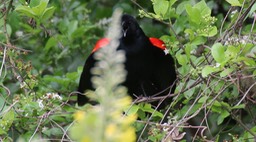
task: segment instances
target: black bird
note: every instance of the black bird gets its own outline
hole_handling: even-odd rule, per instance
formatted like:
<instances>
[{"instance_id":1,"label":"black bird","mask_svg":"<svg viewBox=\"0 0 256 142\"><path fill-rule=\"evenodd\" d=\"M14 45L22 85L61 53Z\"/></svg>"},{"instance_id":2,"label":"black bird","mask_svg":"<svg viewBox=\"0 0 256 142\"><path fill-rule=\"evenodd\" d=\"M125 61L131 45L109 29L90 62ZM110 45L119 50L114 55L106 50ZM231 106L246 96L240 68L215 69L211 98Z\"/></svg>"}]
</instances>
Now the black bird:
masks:
<instances>
[{"instance_id":1,"label":"black bird","mask_svg":"<svg viewBox=\"0 0 256 142\"><path fill-rule=\"evenodd\" d=\"M134 99L138 96L152 96L160 92L159 97L174 92L175 88L176 73L173 59L170 54L165 54L163 48L157 45L161 40L155 38L151 38L147 37L137 22L134 17L124 14L121 19L122 35L120 38L120 43L117 50L124 50L126 58L125 64L125 68L127 71L127 76L125 81L122 85L126 86L128 90L129 95ZM81 95L87 90L94 90L91 80L92 75L90 70L93 68L96 61L93 56L99 47L95 47L92 53L88 58L85 63L80 79L78 90L81 94L78 94L78 105L83 105L89 102L89 99L85 95ZM169 104L171 100L168 99L159 107L162 108ZM107 39L103 39L103 44L107 44ZM157 105L157 102L151 104Z\"/></svg>"}]
</instances>

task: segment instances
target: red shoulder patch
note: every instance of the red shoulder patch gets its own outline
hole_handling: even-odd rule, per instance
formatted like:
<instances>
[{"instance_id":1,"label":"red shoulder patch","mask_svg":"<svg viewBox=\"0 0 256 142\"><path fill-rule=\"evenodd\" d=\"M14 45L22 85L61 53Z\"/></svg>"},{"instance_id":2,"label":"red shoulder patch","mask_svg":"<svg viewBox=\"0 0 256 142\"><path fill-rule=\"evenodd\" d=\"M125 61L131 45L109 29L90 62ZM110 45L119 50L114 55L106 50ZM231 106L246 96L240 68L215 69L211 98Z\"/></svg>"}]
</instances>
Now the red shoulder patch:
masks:
<instances>
[{"instance_id":1,"label":"red shoulder patch","mask_svg":"<svg viewBox=\"0 0 256 142\"><path fill-rule=\"evenodd\" d=\"M103 47L109 44L109 39L107 38L103 38L99 40L98 40L95 45L92 51L92 53L95 52L102 47ZM152 44L157 47L163 50L167 49L166 48L165 43L161 40L157 38L151 37L149 39Z\"/></svg>"},{"instance_id":2,"label":"red shoulder patch","mask_svg":"<svg viewBox=\"0 0 256 142\"><path fill-rule=\"evenodd\" d=\"M163 50L167 49L166 48L165 43L161 40L157 38L151 37L149 39L152 44L157 47Z\"/></svg>"},{"instance_id":3,"label":"red shoulder patch","mask_svg":"<svg viewBox=\"0 0 256 142\"><path fill-rule=\"evenodd\" d=\"M92 51L92 53L96 51L102 47L103 47L109 44L109 39L107 38L103 38L99 40L98 40L95 45Z\"/></svg>"}]
</instances>

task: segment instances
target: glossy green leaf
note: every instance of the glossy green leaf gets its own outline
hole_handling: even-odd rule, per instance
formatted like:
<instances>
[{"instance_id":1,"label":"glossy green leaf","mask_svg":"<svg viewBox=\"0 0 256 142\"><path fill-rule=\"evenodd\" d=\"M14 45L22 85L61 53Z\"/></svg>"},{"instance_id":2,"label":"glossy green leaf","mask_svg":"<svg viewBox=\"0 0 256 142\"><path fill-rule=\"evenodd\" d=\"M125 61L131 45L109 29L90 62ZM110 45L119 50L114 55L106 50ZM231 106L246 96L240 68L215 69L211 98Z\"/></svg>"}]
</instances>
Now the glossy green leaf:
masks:
<instances>
[{"instance_id":1,"label":"glossy green leaf","mask_svg":"<svg viewBox=\"0 0 256 142\"><path fill-rule=\"evenodd\" d=\"M55 10L55 7L49 7L48 9L47 7L42 15L41 19L44 21L49 19L53 14Z\"/></svg>"},{"instance_id":2,"label":"glossy green leaf","mask_svg":"<svg viewBox=\"0 0 256 142\"><path fill-rule=\"evenodd\" d=\"M195 38L192 42L191 44L195 45L199 45L203 44L207 41L205 37L199 36L195 37Z\"/></svg>"},{"instance_id":3,"label":"glossy green leaf","mask_svg":"<svg viewBox=\"0 0 256 142\"><path fill-rule=\"evenodd\" d=\"M241 105L237 105L231 108L232 109L244 109L245 108L245 104L239 104Z\"/></svg>"},{"instance_id":4,"label":"glossy green leaf","mask_svg":"<svg viewBox=\"0 0 256 142\"><path fill-rule=\"evenodd\" d=\"M219 125L222 124L222 123L226 117L230 116L230 113L229 112L225 110L221 110L220 112L221 112L217 120L217 124Z\"/></svg>"},{"instance_id":5,"label":"glossy green leaf","mask_svg":"<svg viewBox=\"0 0 256 142\"><path fill-rule=\"evenodd\" d=\"M224 69L220 74L220 77L224 77L233 72L235 70L232 68L226 68L228 69Z\"/></svg>"},{"instance_id":6,"label":"glossy green leaf","mask_svg":"<svg viewBox=\"0 0 256 142\"><path fill-rule=\"evenodd\" d=\"M186 11L189 17L190 21L192 21L192 22L197 24L198 26L200 24L201 20L201 14L199 9L194 8L190 5L187 5L186 7Z\"/></svg>"},{"instance_id":7,"label":"glossy green leaf","mask_svg":"<svg viewBox=\"0 0 256 142\"><path fill-rule=\"evenodd\" d=\"M191 41L194 40L195 37L194 32L192 29L186 29L184 32L188 34L189 34L189 38Z\"/></svg>"},{"instance_id":8,"label":"glossy green leaf","mask_svg":"<svg viewBox=\"0 0 256 142\"><path fill-rule=\"evenodd\" d=\"M224 46L220 43L216 43L212 46L211 51L211 53L213 57L216 62L221 63L225 61L225 50Z\"/></svg>"},{"instance_id":9,"label":"glossy green leaf","mask_svg":"<svg viewBox=\"0 0 256 142\"><path fill-rule=\"evenodd\" d=\"M186 44L185 47L185 52L187 56L188 60L190 57L192 49L192 45L190 44Z\"/></svg>"},{"instance_id":10,"label":"glossy green leaf","mask_svg":"<svg viewBox=\"0 0 256 142\"><path fill-rule=\"evenodd\" d=\"M194 8L198 9L200 12L202 16L209 15L211 14L211 10L207 5L204 0L201 0L200 2L195 5L194 4Z\"/></svg>"},{"instance_id":11,"label":"glossy green leaf","mask_svg":"<svg viewBox=\"0 0 256 142\"><path fill-rule=\"evenodd\" d=\"M179 64L184 66L185 65L186 65L189 61L186 55L180 54L176 54L176 58L177 58Z\"/></svg>"},{"instance_id":12,"label":"glossy green leaf","mask_svg":"<svg viewBox=\"0 0 256 142\"><path fill-rule=\"evenodd\" d=\"M256 64L256 61L254 59L246 57L238 57L236 61L238 62L242 62L246 64L248 66L254 66L255 68Z\"/></svg>"},{"instance_id":13,"label":"glossy green leaf","mask_svg":"<svg viewBox=\"0 0 256 142\"><path fill-rule=\"evenodd\" d=\"M140 107L137 105L131 105L133 106L129 106L125 111L126 114L129 115L133 115L137 113Z\"/></svg>"},{"instance_id":14,"label":"glossy green leaf","mask_svg":"<svg viewBox=\"0 0 256 142\"><path fill-rule=\"evenodd\" d=\"M228 46L226 51L225 52L226 58L236 58L240 51L241 51L239 46L234 47L236 46Z\"/></svg>"},{"instance_id":15,"label":"glossy green leaf","mask_svg":"<svg viewBox=\"0 0 256 142\"><path fill-rule=\"evenodd\" d=\"M163 19L170 19L170 18L178 16L176 13L175 8L174 9L173 4L178 0L170 0L168 5L168 9L166 13L163 17Z\"/></svg>"},{"instance_id":16,"label":"glossy green leaf","mask_svg":"<svg viewBox=\"0 0 256 142\"><path fill-rule=\"evenodd\" d=\"M52 37L50 38L49 38L45 46L45 51L48 52L49 51L51 47L56 46L58 42L56 39L56 37Z\"/></svg>"},{"instance_id":17,"label":"glossy green leaf","mask_svg":"<svg viewBox=\"0 0 256 142\"><path fill-rule=\"evenodd\" d=\"M15 10L20 13L26 16L30 17L35 18L36 14L34 12L30 7L26 6L18 6Z\"/></svg>"},{"instance_id":18,"label":"glossy green leaf","mask_svg":"<svg viewBox=\"0 0 256 142\"><path fill-rule=\"evenodd\" d=\"M191 3L188 1L184 1L182 2L177 6L176 10L177 14L181 14L187 9L185 9L187 4L188 5Z\"/></svg>"},{"instance_id":19,"label":"glossy green leaf","mask_svg":"<svg viewBox=\"0 0 256 142\"><path fill-rule=\"evenodd\" d=\"M0 123L1 127L0 130L0 134L6 134L11 126L15 118L15 115L14 110L10 109L12 110L10 110L7 112L3 114L2 115L1 117L0 115L1 120L0 118Z\"/></svg>"},{"instance_id":20,"label":"glossy green leaf","mask_svg":"<svg viewBox=\"0 0 256 142\"><path fill-rule=\"evenodd\" d=\"M158 15L164 16L167 12L169 7L169 2L166 0L153 0L153 6L154 12Z\"/></svg>"},{"instance_id":21,"label":"glossy green leaf","mask_svg":"<svg viewBox=\"0 0 256 142\"><path fill-rule=\"evenodd\" d=\"M26 0L19 0L20 3L24 5L26 2Z\"/></svg>"},{"instance_id":22,"label":"glossy green leaf","mask_svg":"<svg viewBox=\"0 0 256 142\"><path fill-rule=\"evenodd\" d=\"M202 77L206 77L210 74L215 71L214 67L208 65L206 66L202 69Z\"/></svg>"},{"instance_id":23,"label":"glossy green leaf","mask_svg":"<svg viewBox=\"0 0 256 142\"><path fill-rule=\"evenodd\" d=\"M34 7L32 7L33 12L39 17L41 17L42 14L43 16L43 13L45 10L47 6L49 0L41 0L39 5L38 5Z\"/></svg>"},{"instance_id":24,"label":"glossy green leaf","mask_svg":"<svg viewBox=\"0 0 256 142\"><path fill-rule=\"evenodd\" d=\"M31 0L29 4L30 7L34 7L39 5L41 1L42 0Z\"/></svg>"},{"instance_id":25,"label":"glossy green leaf","mask_svg":"<svg viewBox=\"0 0 256 142\"><path fill-rule=\"evenodd\" d=\"M201 97L198 101L198 103L204 103L208 100L209 96L205 96Z\"/></svg>"},{"instance_id":26,"label":"glossy green leaf","mask_svg":"<svg viewBox=\"0 0 256 142\"><path fill-rule=\"evenodd\" d=\"M78 28L78 22L79 21L76 20L72 21L69 23L68 34L70 37L74 31Z\"/></svg>"},{"instance_id":27,"label":"glossy green leaf","mask_svg":"<svg viewBox=\"0 0 256 142\"><path fill-rule=\"evenodd\" d=\"M207 29L208 30L199 34L206 37L212 37L216 35L218 31L217 32L217 27L215 26L212 27Z\"/></svg>"},{"instance_id":28,"label":"glossy green leaf","mask_svg":"<svg viewBox=\"0 0 256 142\"><path fill-rule=\"evenodd\" d=\"M240 2L238 1L240 0L226 0L227 2L231 4L231 6L242 6Z\"/></svg>"}]
</instances>

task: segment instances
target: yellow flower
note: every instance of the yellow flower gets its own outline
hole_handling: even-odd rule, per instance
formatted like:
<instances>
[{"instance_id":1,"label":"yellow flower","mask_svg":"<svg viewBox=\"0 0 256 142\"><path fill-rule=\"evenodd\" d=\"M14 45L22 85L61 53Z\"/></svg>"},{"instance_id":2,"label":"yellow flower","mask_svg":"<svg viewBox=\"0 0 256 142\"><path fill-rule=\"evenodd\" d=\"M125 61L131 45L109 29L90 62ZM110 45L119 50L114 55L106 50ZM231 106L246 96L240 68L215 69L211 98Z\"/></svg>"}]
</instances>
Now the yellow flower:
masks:
<instances>
[{"instance_id":1,"label":"yellow flower","mask_svg":"<svg viewBox=\"0 0 256 142\"><path fill-rule=\"evenodd\" d=\"M77 121L82 122L80 121L84 120L85 116L85 112L80 110L78 110L74 115L74 119Z\"/></svg>"},{"instance_id":2,"label":"yellow flower","mask_svg":"<svg viewBox=\"0 0 256 142\"><path fill-rule=\"evenodd\" d=\"M113 137L114 136L117 129L117 126L114 124L109 124L106 128L105 133L107 138L108 137Z\"/></svg>"},{"instance_id":3,"label":"yellow flower","mask_svg":"<svg viewBox=\"0 0 256 142\"><path fill-rule=\"evenodd\" d=\"M136 121L137 117L136 113L135 115L131 115L124 117L123 124L124 125L129 125Z\"/></svg>"},{"instance_id":4,"label":"yellow flower","mask_svg":"<svg viewBox=\"0 0 256 142\"><path fill-rule=\"evenodd\" d=\"M119 100L117 101L116 101L115 105L119 108L123 108L130 105L132 101L130 97L128 96L126 96L122 98L117 99Z\"/></svg>"},{"instance_id":5,"label":"yellow flower","mask_svg":"<svg viewBox=\"0 0 256 142\"><path fill-rule=\"evenodd\" d=\"M125 140L127 142L135 142L136 138L135 129L132 127L127 127L129 128L125 128L127 129L123 131L119 138L121 139L118 141L124 141Z\"/></svg>"},{"instance_id":6,"label":"yellow flower","mask_svg":"<svg viewBox=\"0 0 256 142\"><path fill-rule=\"evenodd\" d=\"M92 141L89 137L86 137L82 138L81 142L92 142Z\"/></svg>"}]
</instances>

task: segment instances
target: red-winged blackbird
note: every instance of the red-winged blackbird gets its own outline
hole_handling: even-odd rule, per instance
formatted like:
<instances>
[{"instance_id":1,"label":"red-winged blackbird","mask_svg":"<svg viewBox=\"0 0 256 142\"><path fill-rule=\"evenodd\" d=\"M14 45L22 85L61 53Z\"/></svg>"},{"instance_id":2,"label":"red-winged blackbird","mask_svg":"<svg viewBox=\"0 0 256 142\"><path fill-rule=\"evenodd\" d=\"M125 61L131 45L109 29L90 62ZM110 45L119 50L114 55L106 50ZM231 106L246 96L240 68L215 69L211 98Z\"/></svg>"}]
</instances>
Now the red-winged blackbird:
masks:
<instances>
[{"instance_id":1,"label":"red-winged blackbird","mask_svg":"<svg viewBox=\"0 0 256 142\"><path fill-rule=\"evenodd\" d=\"M125 68L127 71L127 76L125 81L122 85L126 86L128 90L129 95L135 99L135 96L151 96L157 93L162 92L160 95L162 96L173 92L175 88L176 73L175 71L174 62L170 54L165 54L164 50L163 42L159 39L147 37L142 30L135 19L131 15L124 14L121 19L122 35L120 39L119 38L120 43L117 50L124 50L126 58L125 64ZM81 75L80 80L78 91L83 93L87 90L91 90L96 89L92 87L91 79L92 75L90 70L94 65L96 61L93 55L100 47L108 44L108 39L105 38L100 40L96 45L92 53L86 61ZM83 105L89 102L89 99L84 95L78 94L78 105ZM168 101L165 101L165 103L162 107L168 104Z\"/></svg>"}]
</instances>

